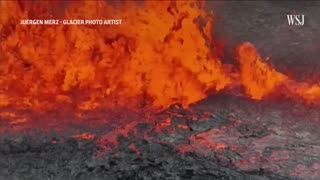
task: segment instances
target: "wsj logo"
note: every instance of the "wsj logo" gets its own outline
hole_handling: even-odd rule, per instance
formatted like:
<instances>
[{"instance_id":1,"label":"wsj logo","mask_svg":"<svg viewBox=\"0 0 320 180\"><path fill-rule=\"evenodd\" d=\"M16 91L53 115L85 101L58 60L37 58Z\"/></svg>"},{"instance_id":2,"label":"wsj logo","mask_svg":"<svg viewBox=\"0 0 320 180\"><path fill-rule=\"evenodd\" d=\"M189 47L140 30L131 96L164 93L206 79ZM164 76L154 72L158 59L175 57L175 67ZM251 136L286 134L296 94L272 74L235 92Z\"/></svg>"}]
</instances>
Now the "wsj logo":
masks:
<instances>
[{"instance_id":1,"label":"wsj logo","mask_svg":"<svg viewBox=\"0 0 320 180\"><path fill-rule=\"evenodd\" d=\"M287 15L288 23L290 25L296 25L303 26L304 24L304 15Z\"/></svg>"}]
</instances>

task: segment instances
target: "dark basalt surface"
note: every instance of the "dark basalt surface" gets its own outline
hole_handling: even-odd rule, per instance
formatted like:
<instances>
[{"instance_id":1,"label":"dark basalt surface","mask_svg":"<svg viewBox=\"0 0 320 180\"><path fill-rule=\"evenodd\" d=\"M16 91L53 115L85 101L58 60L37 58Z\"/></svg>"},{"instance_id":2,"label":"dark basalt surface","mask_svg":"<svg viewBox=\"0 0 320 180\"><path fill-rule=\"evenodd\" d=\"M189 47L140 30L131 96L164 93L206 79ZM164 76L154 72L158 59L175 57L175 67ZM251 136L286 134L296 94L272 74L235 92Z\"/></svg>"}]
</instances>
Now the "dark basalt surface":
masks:
<instances>
[{"instance_id":1,"label":"dark basalt surface","mask_svg":"<svg viewBox=\"0 0 320 180\"><path fill-rule=\"evenodd\" d=\"M95 134L95 139L89 140L71 138L68 133L56 133L30 132L1 135L0 142L0 179L28 179L32 180L43 179L245 179L269 180L280 179L320 179L320 141L319 122L320 112L319 107L309 107L289 101L280 102L271 100L258 102L239 97L235 97L219 94L214 97L210 97L186 110L175 104L166 111L159 113L157 117L171 117L171 123L162 127L160 131L156 130L157 125L165 121L159 120L154 123L142 121L129 129L128 134L115 133L119 144L117 145L108 141L97 143L100 138L107 134L107 140L111 139L112 130L107 130L103 133L92 130L91 133ZM196 114L200 117L194 120L190 117ZM111 147L109 152L102 148L105 146ZM97 152L104 153L97 158ZM83 131L90 132L88 128ZM105 127L110 126L106 122Z\"/></svg>"},{"instance_id":2,"label":"dark basalt surface","mask_svg":"<svg viewBox=\"0 0 320 180\"><path fill-rule=\"evenodd\" d=\"M173 148L167 145L135 139L121 141L120 146L113 151L119 153L119 157L113 158L109 156L96 160L92 157L94 146L94 142L80 142L76 140L70 139L56 145L50 143L50 141L37 144L31 141L28 142L28 137L24 137L24 142L13 144L10 142L1 142L0 162L0 179L22 179L26 180L59 179L81 179L85 180L90 179L284 179L286 178L269 172L261 171L246 173L223 167L213 162L202 156L192 153L181 154L176 152ZM133 151L127 148L131 141L138 145L142 155L140 157Z\"/></svg>"}]
</instances>

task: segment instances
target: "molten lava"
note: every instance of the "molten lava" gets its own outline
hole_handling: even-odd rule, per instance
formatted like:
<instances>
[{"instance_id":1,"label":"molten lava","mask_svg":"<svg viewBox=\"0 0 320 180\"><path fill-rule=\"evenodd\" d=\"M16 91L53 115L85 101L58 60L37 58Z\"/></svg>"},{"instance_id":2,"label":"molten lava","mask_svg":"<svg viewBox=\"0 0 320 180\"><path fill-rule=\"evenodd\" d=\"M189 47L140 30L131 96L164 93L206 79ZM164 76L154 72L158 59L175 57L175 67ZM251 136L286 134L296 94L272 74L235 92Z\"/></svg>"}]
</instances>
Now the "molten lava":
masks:
<instances>
[{"instance_id":1,"label":"molten lava","mask_svg":"<svg viewBox=\"0 0 320 180\"><path fill-rule=\"evenodd\" d=\"M56 5L49 2L27 3L20 3L12 1L1 2L1 25L2 42L1 47L1 106L9 105L33 108L50 109L59 106L71 106L84 110L117 105L134 106L147 104L156 107L164 107L177 102L187 105L204 98L208 90L220 90L229 83L229 79L224 72L223 67L218 59L212 55L212 50L208 44L211 38L208 32L211 28L212 22L212 14L206 15L198 3L180 2L175 3L165 2L146 2L142 4L131 2L116 8L117 4L94 1L78 2L72 1L66 5L64 15L60 18L71 19L81 18L86 19L102 19L108 17L123 19L123 23L117 26L63 25L19 25L20 19L50 19L50 12ZM205 26L200 26L200 22L200 18L205 22Z\"/></svg>"},{"instance_id":2,"label":"molten lava","mask_svg":"<svg viewBox=\"0 0 320 180\"><path fill-rule=\"evenodd\" d=\"M238 57L240 64L240 79L247 95L254 99L260 99L274 91L275 87L287 80L286 76L278 72L272 67L264 62L256 51L253 45L247 43L243 43L245 44L240 45L238 49Z\"/></svg>"},{"instance_id":3,"label":"molten lava","mask_svg":"<svg viewBox=\"0 0 320 180\"><path fill-rule=\"evenodd\" d=\"M304 100L305 103L310 104L320 105L320 83L313 84L309 82L298 82L291 79L287 76L281 73L276 71L272 66L265 63L257 52L253 45L249 43L243 43L238 47L237 51L238 55L238 59L240 63L240 79L247 95L252 98L259 100L273 93L277 93L281 95L295 100L300 99Z\"/></svg>"},{"instance_id":4,"label":"molten lava","mask_svg":"<svg viewBox=\"0 0 320 180\"><path fill-rule=\"evenodd\" d=\"M305 82L297 82L278 72L261 58L252 44L246 42L238 47L239 72L231 73L216 55L222 50L213 46L212 28L213 20L213 12L205 13L203 3L184 1L171 2L161 1L147 1L143 3L131 2L122 3L99 1L71 1L67 3L46 1L33 2L9 1L1 1L0 8L1 14L0 83L0 108L11 107L41 111L63 108L76 110L90 110L101 108L110 108L123 106L133 108L148 106L156 108L165 108L174 103L180 103L185 106L203 99L211 92L218 92L226 87L243 86L246 95L254 99L260 100L276 92L294 99L299 98L309 103L320 103L320 84L312 84ZM19 25L21 19L52 19L52 17L59 19L103 19L107 18L122 19L122 25Z\"/></svg>"}]
</instances>

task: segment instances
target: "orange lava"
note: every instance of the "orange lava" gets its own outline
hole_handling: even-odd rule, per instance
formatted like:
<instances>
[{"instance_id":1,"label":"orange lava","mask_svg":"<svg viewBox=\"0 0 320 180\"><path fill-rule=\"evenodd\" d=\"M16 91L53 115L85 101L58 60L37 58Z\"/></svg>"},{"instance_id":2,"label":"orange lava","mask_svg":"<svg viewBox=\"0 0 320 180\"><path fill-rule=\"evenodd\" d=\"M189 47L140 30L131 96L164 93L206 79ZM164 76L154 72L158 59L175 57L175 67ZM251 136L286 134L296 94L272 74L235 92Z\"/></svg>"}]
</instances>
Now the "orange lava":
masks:
<instances>
[{"instance_id":1,"label":"orange lava","mask_svg":"<svg viewBox=\"0 0 320 180\"><path fill-rule=\"evenodd\" d=\"M245 93L254 99L260 99L274 91L275 87L287 80L288 78L284 75L276 71L272 66L265 63L263 61L252 44L248 43L244 43L238 47L238 57L240 64L240 81L244 87Z\"/></svg>"},{"instance_id":2,"label":"orange lava","mask_svg":"<svg viewBox=\"0 0 320 180\"><path fill-rule=\"evenodd\" d=\"M19 118L21 119L16 119L11 121L10 124L11 125L15 125L22 124L28 121L27 120L26 118Z\"/></svg>"},{"instance_id":3,"label":"orange lava","mask_svg":"<svg viewBox=\"0 0 320 180\"><path fill-rule=\"evenodd\" d=\"M77 134L72 135L72 138L86 140L93 140L95 137L95 135L88 132L85 133Z\"/></svg>"},{"instance_id":4,"label":"orange lava","mask_svg":"<svg viewBox=\"0 0 320 180\"><path fill-rule=\"evenodd\" d=\"M244 86L244 94L253 99L260 100L274 93L279 93L293 99L302 99L309 103L320 103L320 84L311 84L307 82L296 82L278 71L262 59L252 44L243 42L238 48L239 72L229 73L230 65L223 65L220 59L215 55L222 50L213 46L213 39L211 35L213 22L213 12L207 13L202 2L184 1L171 2L167 1L121 2L121 5L116 2L94 1L71 1L67 3L52 1L27 2L15 1L1 1L0 7L1 15L0 78L0 107L14 107L39 111L44 111L62 108L77 111L86 111L99 108L111 108L121 106L137 108L146 106L157 108L165 108L174 103L180 103L187 106L207 97L208 93L220 91L227 87ZM103 19L110 18L123 20L122 25L19 25L21 19Z\"/></svg>"},{"instance_id":5,"label":"orange lava","mask_svg":"<svg viewBox=\"0 0 320 180\"><path fill-rule=\"evenodd\" d=\"M102 19L111 18L124 20L121 25L19 25L21 19L50 19L53 8L59 6L49 1L33 3L31 2L1 1L1 28L2 40L0 53L1 57L1 106L7 106L11 105L36 109L51 109L62 106L75 108L81 110L88 110L100 107L111 107L116 105L133 106L150 105L156 107L164 108L173 103L189 104L205 98L208 90L219 91L229 83L229 79L225 73L219 59L212 55L212 50L208 44L211 38L210 33L213 15L204 13L200 3L181 1L175 3L154 1L147 1L141 4L130 1L121 5L99 1L71 1L65 6L63 19ZM204 27L200 25L200 19L205 23ZM195 21L199 18L199 23Z\"/></svg>"},{"instance_id":6,"label":"orange lava","mask_svg":"<svg viewBox=\"0 0 320 180\"><path fill-rule=\"evenodd\" d=\"M238 55L238 59L240 63L240 81L245 89L245 93L251 98L259 100L271 94L279 94L286 97L296 100L300 99L309 104L313 104L320 105L320 82L316 83L306 82L298 82L281 73L276 71L273 67L265 62L260 56L253 45L247 42L240 45L237 50Z\"/></svg>"}]
</instances>

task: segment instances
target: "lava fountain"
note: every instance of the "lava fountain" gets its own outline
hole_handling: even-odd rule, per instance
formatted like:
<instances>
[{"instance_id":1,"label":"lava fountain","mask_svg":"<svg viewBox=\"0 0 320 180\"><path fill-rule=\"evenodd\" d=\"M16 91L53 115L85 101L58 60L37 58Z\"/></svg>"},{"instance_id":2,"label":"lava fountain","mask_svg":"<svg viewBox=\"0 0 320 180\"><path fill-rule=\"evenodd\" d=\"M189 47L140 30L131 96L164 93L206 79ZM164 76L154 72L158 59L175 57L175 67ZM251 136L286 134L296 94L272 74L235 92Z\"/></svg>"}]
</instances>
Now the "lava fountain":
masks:
<instances>
[{"instance_id":1,"label":"lava fountain","mask_svg":"<svg viewBox=\"0 0 320 180\"><path fill-rule=\"evenodd\" d=\"M0 177L9 177L13 174L24 175L27 170L29 179L32 173L41 179L60 177L80 178L94 177L99 173L104 178L110 175L111 179L142 179L153 176L175 179L179 176L184 177L199 177L205 179L250 179L255 172L260 176L263 169L288 176L304 173L301 177L319 177L319 157L317 139L320 135L313 125L319 122L319 111L315 110L320 103L320 81L297 81L280 72L263 58L252 43L244 42L235 47L234 62L227 65L220 53L225 51L213 33L215 13L207 10L205 2L201 1L71 1L0 1L0 31L1 35L0 60ZM300 105L311 121L296 128L301 122L293 116L304 116L294 108L288 116L278 105L285 100ZM86 20L104 20L116 19L122 22L114 24L72 24ZM31 20L48 20L61 23L48 25L25 24ZM224 108L224 100L232 107ZM305 165L298 165L307 158ZM266 173L272 179L277 177ZM32 132L26 136L23 132ZM275 102L272 106L267 102ZM301 166L309 171L301 170Z\"/></svg>"},{"instance_id":2,"label":"lava fountain","mask_svg":"<svg viewBox=\"0 0 320 180\"><path fill-rule=\"evenodd\" d=\"M77 114L98 109L118 109L122 107L134 110L148 108L150 112L167 108L172 104L179 103L185 107L207 97L226 88L243 87L243 95L256 100L267 98L273 94L280 94L295 100L302 100L309 104L320 104L320 83L297 82L282 74L261 58L253 45L249 43L242 43L237 49L238 67L228 64L223 64L218 54L222 51L215 44L215 40L211 33L213 26L214 13L205 11L205 2L192 1L162 2L154 1L121 3L100 1L71 1L67 3L52 1L39 2L1 1L1 39L0 92L2 117L12 118L18 109L45 114L50 111L64 109L70 114ZM66 19L70 20L89 19L102 19L106 18L123 19L122 25L72 25L68 24L50 25L27 25L19 24L21 19ZM26 118L22 117L13 122L27 122Z\"/></svg>"}]
</instances>

